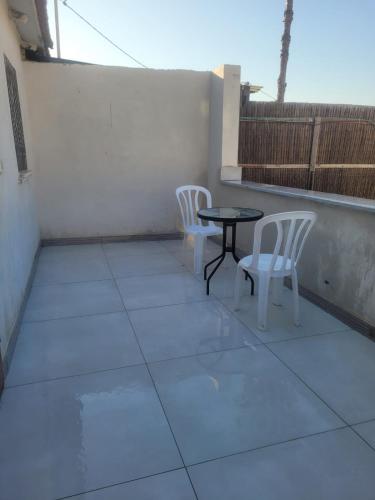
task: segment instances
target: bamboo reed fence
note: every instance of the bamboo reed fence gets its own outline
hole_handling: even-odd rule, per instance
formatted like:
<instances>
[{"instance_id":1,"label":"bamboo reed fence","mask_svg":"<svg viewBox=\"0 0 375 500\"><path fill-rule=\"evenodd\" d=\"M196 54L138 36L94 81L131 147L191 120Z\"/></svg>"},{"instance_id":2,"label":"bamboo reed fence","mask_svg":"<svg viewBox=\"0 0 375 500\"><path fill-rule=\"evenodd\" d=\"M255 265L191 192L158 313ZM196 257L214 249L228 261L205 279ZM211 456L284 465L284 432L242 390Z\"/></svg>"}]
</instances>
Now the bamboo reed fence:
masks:
<instances>
[{"instance_id":1,"label":"bamboo reed fence","mask_svg":"<svg viewBox=\"0 0 375 500\"><path fill-rule=\"evenodd\" d=\"M375 199L375 107L363 106L301 103L246 102L242 100L239 139L239 163L243 167L243 179L270 184L315 190Z\"/></svg>"}]
</instances>

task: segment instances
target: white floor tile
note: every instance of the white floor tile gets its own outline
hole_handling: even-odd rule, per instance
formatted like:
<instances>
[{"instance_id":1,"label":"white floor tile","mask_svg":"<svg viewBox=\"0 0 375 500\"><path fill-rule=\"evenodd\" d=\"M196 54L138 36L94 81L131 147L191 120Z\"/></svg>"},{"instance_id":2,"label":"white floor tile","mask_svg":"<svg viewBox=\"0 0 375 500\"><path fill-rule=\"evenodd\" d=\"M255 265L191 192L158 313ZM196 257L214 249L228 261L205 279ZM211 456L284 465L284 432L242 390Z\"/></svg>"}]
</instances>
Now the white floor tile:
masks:
<instances>
[{"instance_id":1,"label":"white floor tile","mask_svg":"<svg viewBox=\"0 0 375 500\"><path fill-rule=\"evenodd\" d=\"M0 479L2 499L10 500L48 500L68 496L170 470L182 466L180 457L146 368L141 366L116 370L7 389L2 396L0 415L0 428L7 431L0 433Z\"/></svg>"},{"instance_id":2,"label":"white floor tile","mask_svg":"<svg viewBox=\"0 0 375 500\"><path fill-rule=\"evenodd\" d=\"M182 358L150 364L150 370L185 463L190 464L223 456L339 427L343 424L333 413L263 346L200 355L190 358Z\"/></svg>"},{"instance_id":3,"label":"white floor tile","mask_svg":"<svg viewBox=\"0 0 375 500\"><path fill-rule=\"evenodd\" d=\"M153 255L162 253L166 254L167 252L163 245L158 241L145 241L140 241L116 242L111 243L107 243L103 244L103 248L105 253L108 257L116 257L139 256L148 257Z\"/></svg>"},{"instance_id":4,"label":"white floor tile","mask_svg":"<svg viewBox=\"0 0 375 500\"><path fill-rule=\"evenodd\" d=\"M205 300L209 299L206 295L205 290L201 283L192 276L191 273L186 272L184 273L178 273L117 279L117 281L125 306L128 310L191 302Z\"/></svg>"},{"instance_id":5,"label":"white floor tile","mask_svg":"<svg viewBox=\"0 0 375 500\"><path fill-rule=\"evenodd\" d=\"M222 300L225 305L265 343L331 332L349 330L347 326L317 306L300 297L300 316L301 322L300 326L295 326L293 320L292 292L284 286L282 298L283 306L276 306L272 304L272 296L270 296L268 312L268 323L266 331L259 330L257 327L257 304L258 298L257 294L252 296L248 293L242 297L239 310L235 310L233 298L226 298Z\"/></svg>"},{"instance_id":6,"label":"white floor tile","mask_svg":"<svg viewBox=\"0 0 375 500\"><path fill-rule=\"evenodd\" d=\"M156 274L176 273L186 271L185 266L172 255L166 252L159 254L153 254L152 256L134 255L118 256L108 257L108 261L114 277L117 278L139 276L144 276Z\"/></svg>"},{"instance_id":7,"label":"white floor tile","mask_svg":"<svg viewBox=\"0 0 375 500\"><path fill-rule=\"evenodd\" d=\"M207 301L131 311L130 317L147 361L154 361L227 349L260 343L258 339L219 302L213 300Z\"/></svg>"},{"instance_id":8,"label":"white floor tile","mask_svg":"<svg viewBox=\"0 0 375 500\"><path fill-rule=\"evenodd\" d=\"M29 323L23 324L17 343L10 370L6 381L7 385L13 385L45 380L143 363L143 359L126 313L111 313L107 314Z\"/></svg>"},{"instance_id":9,"label":"white floor tile","mask_svg":"<svg viewBox=\"0 0 375 500\"><path fill-rule=\"evenodd\" d=\"M42 284L61 283L67 283L111 279L111 274L104 254L100 245L83 245L84 249L79 245L73 245L71 246L63 246L47 247L43 248L39 257L34 280L34 285Z\"/></svg>"},{"instance_id":10,"label":"white floor tile","mask_svg":"<svg viewBox=\"0 0 375 500\"><path fill-rule=\"evenodd\" d=\"M251 500L373 500L375 488L375 453L349 429L343 429L326 433L222 459L191 467L189 472L199 500Z\"/></svg>"},{"instance_id":11,"label":"white floor tile","mask_svg":"<svg viewBox=\"0 0 375 500\"><path fill-rule=\"evenodd\" d=\"M194 253L192 249L188 249L187 251L181 250L173 252L172 255L182 263L192 272L194 272ZM204 265L208 263L218 256L221 252L221 248L217 247L216 249L206 249L203 260L202 271L201 275L203 276L203 271ZM228 268L236 268L236 263L231 255L227 254L224 260L221 265L221 269ZM208 269L213 269L216 264L212 264Z\"/></svg>"},{"instance_id":12,"label":"white floor tile","mask_svg":"<svg viewBox=\"0 0 375 500\"><path fill-rule=\"evenodd\" d=\"M80 500L193 500L195 496L165 415L165 411L184 459L188 465L215 459L189 468L199 500L345 500L374 500L375 418L374 377L375 344L357 334L319 308L301 298L301 328L293 325L290 290L284 289L283 307L270 306L268 331L256 330L256 297L250 297L250 282L246 283L240 311L233 311L235 265L230 254L211 282L211 294L207 298L203 276L193 274L192 247L187 255L182 253L182 239L85 245L69 245L43 248L35 282L25 312L24 321L0 406L0 498L6 500L52 500L71 495ZM222 247L208 240L204 260L218 256ZM147 360L159 394L149 376L138 342ZM345 424L334 412L355 427L334 431ZM130 323L123 303L129 311Z\"/></svg>"},{"instance_id":13,"label":"white floor tile","mask_svg":"<svg viewBox=\"0 0 375 500\"><path fill-rule=\"evenodd\" d=\"M184 469L177 470L141 479L124 484L115 486L89 493L72 497L72 500L197 500L187 475Z\"/></svg>"},{"instance_id":14,"label":"white floor tile","mask_svg":"<svg viewBox=\"0 0 375 500\"><path fill-rule=\"evenodd\" d=\"M160 240L160 244L166 249L170 252L181 252L184 248L183 238L179 239L171 240ZM206 239L205 245L205 249L210 251L211 250L216 251L220 254L221 248L221 244L217 243L211 239ZM193 252L194 245L194 241L192 238L188 238L186 245L186 248Z\"/></svg>"},{"instance_id":15,"label":"white floor tile","mask_svg":"<svg viewBox=\"0 0 375 500\"><path fill-rule=\"evenodd\" d=\"M289 366L333 409L347 422L353 424L375 418L375 399L374 395L375 363L375 343L356 332L349 331L279 343L269 344L269 348Z\"/></svg>"},{"instance_id":16,"label":"white floor tile","mask_svg":"<svg viewBox=\"0 0 375 500\"><path fill-rule=\"evenodd\" d=\"M24 321L36 321L88 315L120 311L124 309L118 290L113 280L107 280L103 281L92 281L84 283L75 283L37 286L32 288L30 296L28 300L24 316Z\"/></svg>"},{"instance_id":17,"label":"white floor tile","mask_svg":"<svg viewBox=\"0 0 375 500\"><path fill-rule=\"evenodd\" d=\"M374 420L367 422L353 426L353 427L367 442L368 443L375 449L375 420Z\"/></svg>"}]
</instances>

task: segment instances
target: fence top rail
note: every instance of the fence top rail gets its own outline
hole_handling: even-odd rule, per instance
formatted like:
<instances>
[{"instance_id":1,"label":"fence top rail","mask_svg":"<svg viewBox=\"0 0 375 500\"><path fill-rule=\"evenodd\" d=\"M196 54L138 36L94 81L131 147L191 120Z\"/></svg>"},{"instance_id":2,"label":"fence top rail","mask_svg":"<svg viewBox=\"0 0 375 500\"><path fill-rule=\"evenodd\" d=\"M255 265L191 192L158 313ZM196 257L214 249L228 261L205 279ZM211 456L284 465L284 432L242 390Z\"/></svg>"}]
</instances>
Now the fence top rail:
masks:
<instances>
[{"instance_id":1,"label":"fence top rail","mask_svg":"<svg viewBox=\"0 0 375 500\"><path fill-rule=\"evenodd\" d=\"M300 118L278 117L257 117L241 116L239 121L254 121L275 122L279 122L294 123L292 122L301 123L312 123L314 122L314 118Z\"/></svg>"},{"instance_id":2,"label":"fence top rail","mask_svg":"<svg viewBox=\"0 0 375 500\"><path fill-rule=\"evenodd\" d=\"M312 103L281 103L265 101L249 101L242 108L242 115L251 116L259 116L298 117L310 117L319 116L326 117L360 118L364 118L375 121L375 106L352 105L346 104Z\"/></svg>"},{"instance_id":3,"label":"fence top rail","mask_svg":"<svg viewBox=\"0 0 375 500\"><path fill-rule=\"evenodd\" d=\"M327 123L343 122L348 123L356 123L369 124L375 126L375 121L367 119L352 118L334 117L322 117L309 118L287 117L255 117L241 116L239 121L247 122L245 121L258 122L268 122L291 123L304 123L313 124L316 119L319 118L322 122Z\"/></svg>"},{"instance_id":4,"label":"fence top rail","mask_svg":"<svg viewBox=\"0 0 375 500\"><path fill-rule=\"evenodd\" d=\"M290 164L268 163L261 164L263 163L239 163L239 167L245 168L272 169L309 169L310 165L309 163L301 164ZM369 163L364 163L348 164L342 163L336 164L322 163L320 164L316 164L316 169L327 169L325 168L334 169L375 169L375 164Z\"/></svg>"}]
</instances>

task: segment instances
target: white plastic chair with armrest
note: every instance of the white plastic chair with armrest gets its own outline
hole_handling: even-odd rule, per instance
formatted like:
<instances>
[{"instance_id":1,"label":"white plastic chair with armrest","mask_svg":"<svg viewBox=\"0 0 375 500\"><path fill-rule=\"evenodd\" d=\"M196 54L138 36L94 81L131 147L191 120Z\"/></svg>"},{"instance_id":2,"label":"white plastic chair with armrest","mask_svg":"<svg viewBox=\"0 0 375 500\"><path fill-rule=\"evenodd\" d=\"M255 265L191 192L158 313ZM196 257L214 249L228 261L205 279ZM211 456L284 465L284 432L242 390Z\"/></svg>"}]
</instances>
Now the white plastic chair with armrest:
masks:
<instances>
[{"instance_id":1,"label":"white plastic chair with armrest","mask_svg":"<svg viewBox=\"0 0 375 500\"><path fill-rule=\"evenodd\" d=\"M176 188L176 195L180 209L184 231L184 241L187 235L193 236L194 240L194 269L195 273L200 273L202 269L202 264L204 253L204 243L207 236L222 235L222 228L218 227L210 220L207 225L202 225L202 220L197 217L197 213L201 207L201 201L205 202L204 206L208 208L212 208L212 199L211 194L208 189L200 186L191 185L187 185Z\"/></svg>"},{"instance_id":2,"label":"white plastic chair with armrest","mask_svg":"<svg viewBox=\"0 0 375 500\"><path fill-rule=\"evenodd\" d=\"M298 211L276 214L267 216L257 222L255 226L253 252L239 261L237 269L235 288L235 307L238 311L240 304L241 288L244 270L251 274L257 275L259 284L257 316L257 322L259 330L265 330L267 326L268 297L271 279L277 279L275 290L279 293L282 286L284 277L291 276L293 293L294 324L299 325L299 305L298 282L296 266L309 233L318 216L313 212ZM263 229L272 224L276 224L277 234L274 248L272 253L261 253ZM280 298L276 297L276 303L280 303Z\"/></svg>"}]
</instances>

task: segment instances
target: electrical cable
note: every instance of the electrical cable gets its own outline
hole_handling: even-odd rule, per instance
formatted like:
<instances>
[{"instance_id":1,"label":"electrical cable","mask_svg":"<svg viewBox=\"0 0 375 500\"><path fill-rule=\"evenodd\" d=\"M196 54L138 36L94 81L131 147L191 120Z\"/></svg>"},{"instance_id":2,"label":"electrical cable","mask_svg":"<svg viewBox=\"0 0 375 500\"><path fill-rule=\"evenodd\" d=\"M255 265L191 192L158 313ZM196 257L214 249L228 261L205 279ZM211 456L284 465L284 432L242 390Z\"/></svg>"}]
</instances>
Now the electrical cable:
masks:
<instances>
[{"instance_id":1,"label":"electrical cable","mask_svg":"<svg viewBox=\"0 0 375 500\"><path fill-rule=\"evenodd\" d=\"M147 69L147 66L145 65L134 57L119 46L103 33L84 17L67 3L67 0L61 0L63 5L69 9L84 22L89 26L107 41L112 45L119 50L124 54L142 67Z\"/></svg>"}]
</instances>

